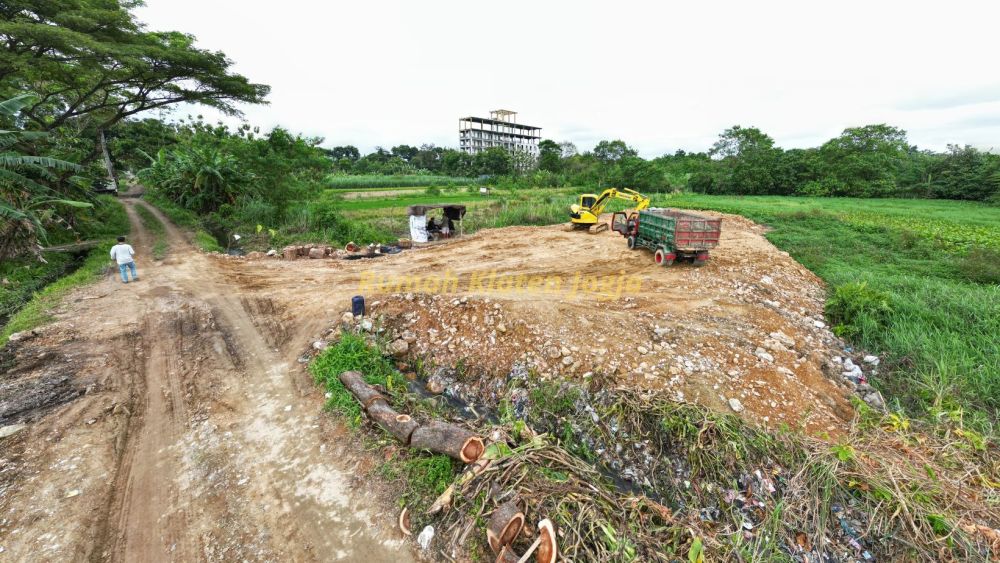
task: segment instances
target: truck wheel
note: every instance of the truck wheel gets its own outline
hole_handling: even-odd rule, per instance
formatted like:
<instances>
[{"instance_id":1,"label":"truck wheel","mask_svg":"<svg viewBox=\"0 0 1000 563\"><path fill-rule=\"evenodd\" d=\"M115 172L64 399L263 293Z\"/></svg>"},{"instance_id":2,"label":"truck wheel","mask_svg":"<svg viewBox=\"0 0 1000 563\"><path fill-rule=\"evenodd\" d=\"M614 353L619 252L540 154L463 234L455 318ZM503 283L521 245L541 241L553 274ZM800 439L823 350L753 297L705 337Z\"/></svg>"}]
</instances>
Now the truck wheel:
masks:
<instances>
[{"instance_id":1,"label":"truck wheel","mask_svg":"<svg viewBox=\"0 0 1000 563\"><path fill-rule=\"evenodd\" d=\"M709 259L709 255L706 253L704 254L699 254L694 258L693 263L695 267L701 267L705 265Z\"/></svg>"},{"instance_id":2,"label":"truck wheel","mask_svg":"<svg viewBox=\"0 0 1000 563\"><path fill-rule=\"evenodd\" d=\"M636 240L635 236L629 236L627 239L627 247L630 249L634 250L636 247Z\"/></svg>"},{"instance_id":3,"label":"truck wheel","mask_svg":"<svg viewBox=\"0 0 1000 563\"><path fill-rule=\"evenodd\" d=\"M664 267L669 266L673 263L673 258L662 248L658 248L654 254L654 260L656 264Z\"/></svg>"}]
</instances>

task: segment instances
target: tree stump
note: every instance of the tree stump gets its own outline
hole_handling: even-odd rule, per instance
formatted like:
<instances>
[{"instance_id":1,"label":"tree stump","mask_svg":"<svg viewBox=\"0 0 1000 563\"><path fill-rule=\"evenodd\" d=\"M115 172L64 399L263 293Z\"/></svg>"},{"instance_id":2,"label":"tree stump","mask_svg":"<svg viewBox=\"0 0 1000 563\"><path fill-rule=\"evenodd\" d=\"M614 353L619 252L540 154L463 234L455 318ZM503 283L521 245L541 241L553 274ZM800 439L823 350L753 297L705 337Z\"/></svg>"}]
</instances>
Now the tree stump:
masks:
<instances>
[{"instance_id":1,"label":"tree stump","mask_svg":"<svg viewBox=\"0 0 1000 563\"><path fill-rule=\"evenodd\" d=\"M485 447L482 439L470 431L456 425L434 421L413 431L410 443L411 447L418 449L426 449L436 453L442 453L467 464L477 460L484 453Z\"/></svg>"}]
</instances>

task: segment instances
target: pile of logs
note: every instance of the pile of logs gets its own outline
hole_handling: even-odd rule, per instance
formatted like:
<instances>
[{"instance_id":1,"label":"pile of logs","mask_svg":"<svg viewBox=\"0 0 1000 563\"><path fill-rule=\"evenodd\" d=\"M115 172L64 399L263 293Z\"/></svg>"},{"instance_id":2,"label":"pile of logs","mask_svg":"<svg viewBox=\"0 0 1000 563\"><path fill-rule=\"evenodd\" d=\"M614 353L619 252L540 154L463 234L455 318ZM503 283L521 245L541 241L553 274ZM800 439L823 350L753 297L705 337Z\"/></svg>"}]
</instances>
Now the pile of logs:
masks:
<instances>
[{"instance_id":1,"label":"pile of logs","mask_svg":"<svg viewBox=\"0 0 1000 563\"><path fill-rule=\"evenodd\" d=\"M408 415L398 413L391 408L389 401L373 387L365 382L361 373L356 371L348 371L340 374L339 379L358 400L369 417L404 445L418 449L424 449L437 453L444 454L468 464L478 460L485 451L484 440L470 431L457 425L436 421L421 426Z\"/></svg>"},{"instance_id":2,"label":"pile of logs","mask_svg":"<svg viewBox=\"0 0 1000 563\"><path fill-rule=\"evenodd\" d=\"M423 425L418 423L407 414L398 413L392 409L389 402L377 389L365 382L361 373L356 371L347 371L340 374L339 379L358 401L369 418L404 445L446 455L470 465L459 479L440 496L428 511L431 515L449 504L457 482L466 482L476 477L488 467L492 460L482 457L486 450L483 439L465 428L445 422L433 421ZM522 557L513 552L512 545L524 529L525 517L517 497L497 507L487 524L487 539L490 546L497 555L497 563L525 563L533 553L537 563L554 563L558 557L557 542L554 527L550 520L544 518L538 525L538 533L536 539ZM399 515L399 526L404 534L410 535L410 519L408 511L405 507Z\"/></svg>"},{"instance_id":3,"label":"pile of logs","mask_svg":"<svg viewBox=\"0 0 1000 563\"><path fill-rule=\"evenodd\" d=\"M322 259L323 258L333 258L337 257L337 251L330 246L320 245L294 245L285 247L282 251L281 256L286 260L294 260L300 258Z\"/></svg>"}]
</instances>

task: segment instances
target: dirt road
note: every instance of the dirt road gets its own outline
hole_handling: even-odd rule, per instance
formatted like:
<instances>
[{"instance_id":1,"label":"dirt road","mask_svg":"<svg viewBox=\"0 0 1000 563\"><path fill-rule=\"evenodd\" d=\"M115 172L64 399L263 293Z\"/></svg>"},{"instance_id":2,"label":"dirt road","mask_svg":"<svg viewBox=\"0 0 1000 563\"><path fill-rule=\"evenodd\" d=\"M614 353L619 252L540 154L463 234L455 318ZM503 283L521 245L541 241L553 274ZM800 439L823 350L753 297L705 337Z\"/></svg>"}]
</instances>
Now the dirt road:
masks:
<instances>
[{"instance_id":1,"label":"dirt road","mask_svg":"<svg viewBox=\"0 0 1000 563\"><path fill-rule=\"evenodd\" d=\"M220 271L218 261L193 250L178 231L165 220L170 250L161 264L149 258L153 241L134 211L143 202L123 199L132 223L140 280L123 286L115 275L76 293L55 313L56 322L12 345L3 362L1 424L26 423L26 429L4 440L0 461L0 560L21 561L223 561L411 560L409 545L399 540L369 496L352 486L352 468L359 462L338 439L343 431L321 412L323 398L295 362L302 335L288 333L268 316L269 301L238 292Z\"/></svg>"}]
</instances>

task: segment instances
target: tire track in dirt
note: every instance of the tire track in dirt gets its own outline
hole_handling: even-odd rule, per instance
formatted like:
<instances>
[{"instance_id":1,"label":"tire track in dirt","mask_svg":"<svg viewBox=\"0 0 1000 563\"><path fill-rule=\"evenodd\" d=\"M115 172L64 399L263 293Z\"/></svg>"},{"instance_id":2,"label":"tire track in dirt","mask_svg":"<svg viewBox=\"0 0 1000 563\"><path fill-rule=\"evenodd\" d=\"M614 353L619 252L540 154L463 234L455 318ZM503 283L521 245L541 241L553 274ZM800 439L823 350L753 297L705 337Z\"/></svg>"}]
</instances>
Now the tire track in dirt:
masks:
<instances>
[{"instance_id":1,"label":"tire track in dirt","mask_svg":"<svg viewBox=\"0 0 1000 563\"><path fill-rule=\"evenodd\" d=\"M361 556L372 561L409 561L408 549L399 541L388 541L370 526L374 513L359 506L348 488L349 474L337 467L323 446L316 400L306 402L291 378L288 361L270 343L282 342L280 335L263 336L257 324L268 330L281 327L256 316L261 304L235 292L216 273L212 260L192 250L182 236L157 210L149 208L166 225L171 251L165 263L140 271L141 284L153 280L170 291L166 300L182 308L207 309L200 335L191 335L183 328L187 315L164 312L163 297L154 297L146 309L142 332L148 343L144 367L144 396L130 431L136 438L130 439L119 470L124 487L116 492L120 500L114 503L117 534L105 555L110 560L272 559L319 560ZM141 246L150 246L133 209L142 202L126 203ZM200 400L203 416L193 416L185 400ZM191 391L207 382L212 392ZM186 515L197 512L196 522ZM184 342L194 336L198 343ZM207 356L210 360L191 366Z\"/></svg>"}]
</instances>

